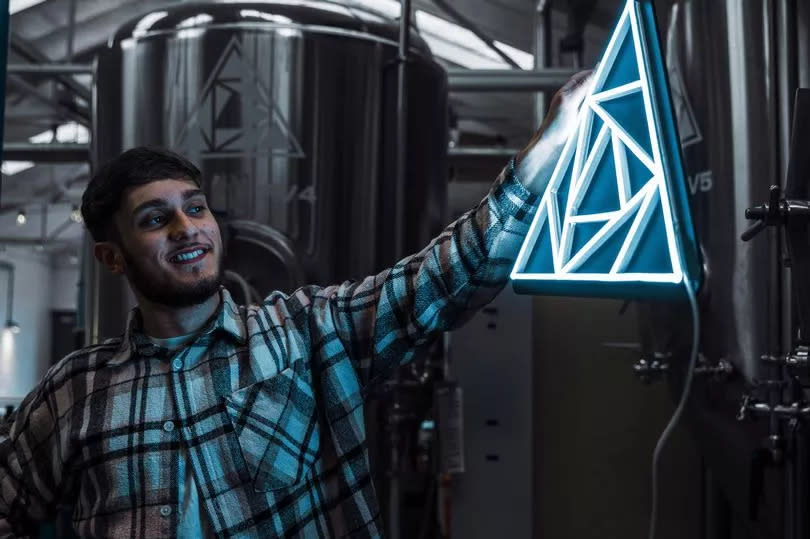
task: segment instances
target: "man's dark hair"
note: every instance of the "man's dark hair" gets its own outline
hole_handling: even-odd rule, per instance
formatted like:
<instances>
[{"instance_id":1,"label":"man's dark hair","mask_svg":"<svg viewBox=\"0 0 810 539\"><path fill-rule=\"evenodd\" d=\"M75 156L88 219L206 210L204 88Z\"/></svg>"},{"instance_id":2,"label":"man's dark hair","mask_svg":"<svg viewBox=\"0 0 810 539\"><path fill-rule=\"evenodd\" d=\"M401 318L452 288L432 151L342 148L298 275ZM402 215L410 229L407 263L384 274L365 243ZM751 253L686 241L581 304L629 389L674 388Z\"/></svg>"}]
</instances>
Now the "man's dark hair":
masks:
<instances>
[{"instance_id":1,"label":"man's dark hair","mask_svg":"<svg viewBox=\"0 0 810 539\"><path fill-rule=\"evenodd\" d=\"M85 225L96 242L107 241L117 237L113 220L113 216L120 207L126 189L158 180L167 179L189 179L199 186L201 174L198 168L185 158L164 148L154 147L136 147L125 152L101 166L91 180L83 195L81 211Z\"/></svg>"}]
</instances>

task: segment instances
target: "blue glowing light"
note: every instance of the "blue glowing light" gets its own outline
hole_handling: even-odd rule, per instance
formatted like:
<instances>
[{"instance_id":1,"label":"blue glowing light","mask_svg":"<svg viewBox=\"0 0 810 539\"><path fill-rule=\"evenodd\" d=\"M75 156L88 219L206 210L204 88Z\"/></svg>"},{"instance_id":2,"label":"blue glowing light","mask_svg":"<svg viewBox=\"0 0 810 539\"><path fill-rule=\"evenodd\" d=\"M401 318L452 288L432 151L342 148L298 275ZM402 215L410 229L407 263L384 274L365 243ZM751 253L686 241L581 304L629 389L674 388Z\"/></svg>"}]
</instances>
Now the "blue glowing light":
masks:
<instances>
[{"instance_id":1,"label":"blue glowing light","mask_svg":"<svg viewBox=\"0 0 810 539\"><path fill-rule=\"evenodd\" d=\"M627 0L616 28L595 73L592 88L581 109L575 133L566 143L510 276L517 292L590 296L649 296L681 289L682 280L688 277L697 288L700 277L698 253L690 216L678 140L667 83L650 0Z\"/></svg>"}]
</instances>

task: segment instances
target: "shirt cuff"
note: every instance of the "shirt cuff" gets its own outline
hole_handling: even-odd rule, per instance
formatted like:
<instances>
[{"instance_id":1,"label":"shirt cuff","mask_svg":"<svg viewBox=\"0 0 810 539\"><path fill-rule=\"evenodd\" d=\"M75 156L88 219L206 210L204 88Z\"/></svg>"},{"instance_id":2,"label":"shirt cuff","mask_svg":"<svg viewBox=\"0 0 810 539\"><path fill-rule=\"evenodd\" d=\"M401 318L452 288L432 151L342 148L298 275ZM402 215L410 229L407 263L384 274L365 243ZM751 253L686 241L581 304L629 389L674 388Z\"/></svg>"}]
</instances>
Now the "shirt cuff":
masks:
<instances>
[{"instance_id":1,"label":"shirt cuff","mask_svg":"<svg viewBox=\"0 0 810 539\"><path fill-rule=\"evenodd\" d=\"M529 226L538 207L541 197L529 191L521 182L517 175L514 157L501 174L501 180L494 186L492 199L493 198L502 216L508 216L527 227Z\"/></svg>"}]
</instances>

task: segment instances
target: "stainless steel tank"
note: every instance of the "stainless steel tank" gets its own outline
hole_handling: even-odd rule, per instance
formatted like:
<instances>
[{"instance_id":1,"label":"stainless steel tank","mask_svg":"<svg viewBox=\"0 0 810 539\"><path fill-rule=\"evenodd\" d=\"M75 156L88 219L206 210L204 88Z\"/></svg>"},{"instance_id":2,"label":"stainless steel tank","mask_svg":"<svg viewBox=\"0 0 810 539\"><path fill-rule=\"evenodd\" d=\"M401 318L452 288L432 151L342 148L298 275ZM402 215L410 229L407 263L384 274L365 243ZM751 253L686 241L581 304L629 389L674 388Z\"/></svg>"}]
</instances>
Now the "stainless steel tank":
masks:
<instances>
[{"instance_id":1,"label":"stainless steel tank","mask_svg":"<svg viewBox=\"0 0 810 539\"><path fill-rule=\"evenodd\" d=\"M750 381L760 377L760 356L783 350L783 327L791 324L783 315L785 307L776 233L770 230L749 242L742 242L739 235L752 224L744 218L744 209L766 201L770 184L783 182L785 157L780 151L782 133L779 115L777 35L774 20L777 3L769 0L678 0L666 11L659 12L671 88L679 127L694 221L708 273L701 295L701 352L710 361L729 359ZM675 348L674 342L688 343L689 332L674 318L686 313L675 308L658 317L657 348Z\"/></svg>"},{"instance_id":2,"label":"stainless steel tank","mask_svg":"<svg viewBox=\"0 0 810 539\"><path fill-rule=\"evenodd\" d=\"M95 163L101 163L128 148L140 145L164 145L184 155L200 166L210 205L219 217L226 247L229 288L242 300L308 282L322 284L368 275L396 262L394 214L399 204L405 207L404 247L410 252L420 249L446 222L447 78L418 34L410 39L407 195L398 201L395 194L396 70L398 28L394 21L361 9L315 0L285 1L255 3L181 3L124 24L98 58L93 149ZM96 265L90 269L87 307L88 341L122 332L123 324L124 285L104 275Z\"/></svg>"}]
</instances>

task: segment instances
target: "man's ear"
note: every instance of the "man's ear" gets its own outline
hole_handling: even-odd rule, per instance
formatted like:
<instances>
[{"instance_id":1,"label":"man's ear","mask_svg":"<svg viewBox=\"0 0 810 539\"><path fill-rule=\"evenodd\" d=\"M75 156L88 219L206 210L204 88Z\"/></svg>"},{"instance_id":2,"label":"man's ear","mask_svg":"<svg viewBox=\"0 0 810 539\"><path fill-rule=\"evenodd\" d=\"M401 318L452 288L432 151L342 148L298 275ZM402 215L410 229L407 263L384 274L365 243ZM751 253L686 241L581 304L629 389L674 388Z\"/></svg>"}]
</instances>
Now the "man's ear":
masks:
<instances>
[{"instance_id":1,"label":"man's ear","mask_svg":"<svg viewBox=\"0 0 810 539\"><path fill-rule=\"evenodd\" d=\"M119 246L113 242L106 241L102 242L96 242L94 245L94 257L109 270L112 274L123 274L125 269L125 261Z\"/></svg>"}]
</instances>

